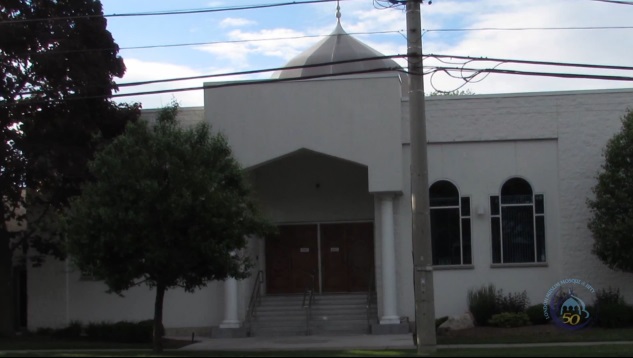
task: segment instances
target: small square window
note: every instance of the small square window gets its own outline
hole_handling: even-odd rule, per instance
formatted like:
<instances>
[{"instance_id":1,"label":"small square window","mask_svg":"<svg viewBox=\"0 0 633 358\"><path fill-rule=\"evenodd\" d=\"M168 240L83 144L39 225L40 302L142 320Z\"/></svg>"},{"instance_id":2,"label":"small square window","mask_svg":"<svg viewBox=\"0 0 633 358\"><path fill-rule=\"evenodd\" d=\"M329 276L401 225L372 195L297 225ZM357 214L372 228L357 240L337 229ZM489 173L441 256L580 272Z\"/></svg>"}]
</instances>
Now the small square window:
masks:
<instances>
[{"instance_id":1,"label":"small square window","mask_svg":"<svg viewBox=\"0 0 633 358\"><path fill-rule=\"evenodd\" d=\"M500 211L499 206L499 196L491 196L490 199L491 215L499 215Z\"/></svg>"},{"instance_id":2,"label":"small square window","mask_svg":"<svg viewBox=\"0 0 633 358\"><path fill-rule=\"evenodd\" d=\"M470 215L470 198L468 197L461 197L461 216L464 217L469 217Z\"/></svg>"}]
</instances>

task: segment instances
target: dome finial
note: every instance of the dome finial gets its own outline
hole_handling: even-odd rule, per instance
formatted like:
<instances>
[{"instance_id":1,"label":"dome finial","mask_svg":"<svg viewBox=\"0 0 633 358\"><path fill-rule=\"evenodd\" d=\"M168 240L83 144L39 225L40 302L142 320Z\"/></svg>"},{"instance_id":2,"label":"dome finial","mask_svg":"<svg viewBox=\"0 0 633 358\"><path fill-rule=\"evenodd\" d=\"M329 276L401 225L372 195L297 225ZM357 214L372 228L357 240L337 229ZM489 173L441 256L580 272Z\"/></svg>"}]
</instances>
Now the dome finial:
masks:
<instances>
[{"instance_id":1,"label":"dome finial","mask_svg":"<svg viewBox=\"0 0 633 358\"><path fill-rule=\"evenodd\" d=\"M340 5L339 0L337 0L337 12L336 14L337 20L340 24L341 13L340 10Z\"/></svg>"}]
</instances>

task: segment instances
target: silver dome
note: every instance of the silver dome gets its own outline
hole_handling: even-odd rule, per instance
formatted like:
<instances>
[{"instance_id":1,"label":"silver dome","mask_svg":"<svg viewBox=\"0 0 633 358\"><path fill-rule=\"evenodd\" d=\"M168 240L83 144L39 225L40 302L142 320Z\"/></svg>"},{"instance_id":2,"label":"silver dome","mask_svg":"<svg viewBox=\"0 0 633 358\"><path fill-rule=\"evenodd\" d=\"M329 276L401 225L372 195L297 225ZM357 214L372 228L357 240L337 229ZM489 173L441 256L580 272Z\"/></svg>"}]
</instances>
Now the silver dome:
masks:
<instances>
[{"instance_id":1,"label":"silver dome","mask_svg":"<svg viewBox=\"0 0 633 358\"><path fill-rule=\"evenodd\" d=\"M339 21L333 33L320 41L288 62L285 67L307 66L341 61L345 61L376 57L383 57L384 55L372 48L366 45L344 31ZM398 70L402 68L391 58L324 65L323 66L283 69L274 73L271 77L280 79L289 78L299 78L315 76L326 76L328 75L368 71L379 69L391 69Z\"/></svg>"}]
</instances>

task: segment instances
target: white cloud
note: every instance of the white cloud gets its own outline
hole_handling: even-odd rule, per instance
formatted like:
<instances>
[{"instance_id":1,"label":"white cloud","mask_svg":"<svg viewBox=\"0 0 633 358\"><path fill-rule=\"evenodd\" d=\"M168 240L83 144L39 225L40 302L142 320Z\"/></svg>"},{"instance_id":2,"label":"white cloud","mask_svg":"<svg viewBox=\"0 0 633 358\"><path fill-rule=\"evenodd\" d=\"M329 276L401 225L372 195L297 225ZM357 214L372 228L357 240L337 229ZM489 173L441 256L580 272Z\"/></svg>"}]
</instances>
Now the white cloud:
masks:
<instances>
[{"instance_id":1,"label":"white cloud","mask_svg":"<svg viewBox=\"0 0 633 358\"><path fill-rule=\"evenodd\" d=\"M319 37L305 37L305 33L294 30L282 28L275 29L264 29L253 32L245 32L241 30L233 30L228 35L231 41L245 41L240 42L217 44L201 46L197 47L198 49L212 54L217 57L231 61L232 66L238 68L249 68L255 62L252 58L263 56L271 57L287 61L295 56L308 46L319 40Z\"/></svg>"},{"instance_id":2,"label":"white cloud","mask_svg":"<svg viewBox=\"0 0 633 358\"><path fill-rule=\"evenodd\" d=\"M240 18L233 18L229 17L224 19L220 22L220 26L224 28L229 27L240 27L252 25L256 25L258 23L256 22L248 19Z\"/></svg>"},{"instance_id":3,"label":"white cloud","mask_svg":"<svg viewBox=\"0 0 633 358\"><path fill-rule=\"evenodd\" d=\"M629 33L621 30L526 30L522 31L472 31L461 33L430 33L425 36L424 53L437 53L479 57L601 64L616 64L627 65L631 50ZM474 2L486 10L469 13L468 20L461 26L473 28L515 28L609 26L629 23L630 14L621 8L591 2L577 3L571 6L569 1L554 1L534 3L528 6L522 1L483 0ZM624 82L501 75L491 75L476 84L466 86L476 93L492 93L630 87L629 82ZM528 71L616 74L628 76L633 76L633 72L626 73L610 71L599 71L581 68L547 67L530 65L504 64L500 68ZM440 89L451 90L463 82L439 74L434 77L434 82ZM438 22L436 26L445 27L450 24ZM493 67L493 63L487 62L483 67ZM432 60L424 64L433 64ZM477 64L468 64L471 68Z\"/></svg>"},{"instance_id":4,"label":"white cloud","mask_svg":"<svg viewBox=\"0 0 633 358\"><path fill-rule=\"evenodd\" d=\"M123 79L116 81L120 83L138 82L159 79L189 77L201 75L202 74L187 67L166 63L144 61L132 58L127 58L125 62L127 69L126 73ZM160 108L170 103L174 98L183 106L200 106L203 102L203 94L201 90L167 93L152 95L147 95L124 97L117 98L116 102L141 102L144 108ZM185 80L187 81L169 82L138 86L120 88L119 94L132 93L179 88L201 87L203 80Z\"/></svg>"},{"instance_id":5,"label":"white cloud","mask_svg":"<svg viewBox=\"0 0 633 358\"><path fill-rule=\"evenodd\" d=\"M630 36L633 30L526 30L522 31L491 31L429 32L424 35L424 52L468 56L622 65L629 65L631 46ZM629 25L632 8L589 1L554 0L525 4L524 0L443 0L422 8L422 27L426 29L471 28L517 28L603 26ZM208 56L212 68L204 73L249 70L280 66L321 39L311 35L327 35L333 30L336 23L334 11L321 5L314 5L315 12L309 21L299 21L300 26L261 28L251 31L228 28L223 40L236 42L195 47L213 56ZM631 87L629 82L601 81L503 75L491 75L465 86L476 93L490 93ZM362 1L342 2L342 24L347 33L406 30L406 13L398 9L376 10ZM201 73L189 67L138 60L137 64L128 59L128 74L125 81L158 78L168 73L171 78ZM371 35L354 34L355 37L385 54L406 53L406 37L397 34ZM633 75L629 73L509 64L504 64L500 68L530 71L545 71ZM434 85L443 90L452 90L464 82L439 73L433 77ZM184 103L202 104L202 92L178 96ZM247 26L249 19L229 18L222 21L226 26ZM169 102L171 95L167 94L162 102L151 106L160 106ZM249 78L264 78L271 74L259 74ZM172 88L176 83L169 83L159 88ZM428 59L424 65L440 65ZM479 66L491 67L496 64L488 62ZM426 81L427 91L431 90L428 75ZM186 86L189 81L177 85Z\"/></svg>"}]
</instances>

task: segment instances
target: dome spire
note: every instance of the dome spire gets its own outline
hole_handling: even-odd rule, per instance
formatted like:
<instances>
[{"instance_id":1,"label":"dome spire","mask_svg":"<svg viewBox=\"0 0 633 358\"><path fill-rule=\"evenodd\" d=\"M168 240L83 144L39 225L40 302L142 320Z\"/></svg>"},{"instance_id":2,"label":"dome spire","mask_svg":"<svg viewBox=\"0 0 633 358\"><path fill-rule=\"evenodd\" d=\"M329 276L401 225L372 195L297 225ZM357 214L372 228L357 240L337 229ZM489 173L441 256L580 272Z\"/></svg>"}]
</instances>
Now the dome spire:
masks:
<instances>
[{"instance_id":1,"label":"dome spire","mask_svg":"<svg viewBox=\"0 0 633 358\"><path fill-rule=\"evenodd\" d=\"M336 13L337 21L340 25L341 12L340 11L340 4L339 0L337 0L337 11Z\"/></svg>"}]
</instances>

